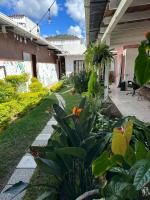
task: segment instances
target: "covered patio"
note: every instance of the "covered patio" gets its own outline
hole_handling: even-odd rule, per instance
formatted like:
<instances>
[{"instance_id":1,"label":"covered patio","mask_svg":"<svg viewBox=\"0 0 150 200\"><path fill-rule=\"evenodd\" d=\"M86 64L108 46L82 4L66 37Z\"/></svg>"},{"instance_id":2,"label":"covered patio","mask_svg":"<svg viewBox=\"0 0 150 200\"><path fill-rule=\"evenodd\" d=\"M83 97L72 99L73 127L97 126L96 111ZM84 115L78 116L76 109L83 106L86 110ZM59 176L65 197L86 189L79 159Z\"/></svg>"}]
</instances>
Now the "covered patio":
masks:
<instances>
[{"instance_id":1,"label":"covered patio","mask_svg":"<svg viewBox=\"0 0 150 200\"><path fill-rule=\"evenodd\" d=\"M145 99L138 96L138 94L137 94L134 96L131 95L132 91L133 90L129 89L126 91L120 91L120 88L117 88L116 85L113 85L110 87L111 89L110 97L113 102L116 106L123 116L134 116L140 120L145 122L149 122L150 120L150 102Z\"/></svg>"}]
</instances>

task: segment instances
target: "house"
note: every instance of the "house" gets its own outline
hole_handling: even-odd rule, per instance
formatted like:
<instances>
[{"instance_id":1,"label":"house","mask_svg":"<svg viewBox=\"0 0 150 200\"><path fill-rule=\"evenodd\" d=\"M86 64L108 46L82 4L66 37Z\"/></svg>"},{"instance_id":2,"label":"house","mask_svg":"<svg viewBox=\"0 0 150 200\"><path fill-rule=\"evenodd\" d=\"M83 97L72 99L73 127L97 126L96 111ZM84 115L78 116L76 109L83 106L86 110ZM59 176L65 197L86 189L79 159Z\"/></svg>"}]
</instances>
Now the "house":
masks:
<instances>
[{"instance_id":1,"label":"house","mask_svg":"<svg viewBox=\"0 0 150 200\"><path fill-rule=\"evenodd\" d=\"M120 81L133 81L134 75L134 66L135 60L138 54L138 47L142 40L145 40L144 33L150 30L150 0L109 0L111 1L105 0L85 0L86 27L86 31L87 45L88 45L92 42L103 42L107 43L110 47L114 49L115 54L114 59L115 57L115 62L111 64L111 70L113 70L115 75L115 79L116 87L118 86ZM109 75L108 68L105 72L105 85L107 89L105 91L105 96L109 95L108 94L108 73Z\"/></svg>"},{"instance_id":2,"label":"house","mask_svg":"<svg viewBox=\"0 0 150 200\"><path fill-rule=\"evenodd\" d=\"M58 58L57 54L61 53L60 49L46 40L40 36L40 30L38 26L28 18L23 15L14 15L9 17L0 12L0 79L4 78L8 75L15 75L20 74L24 72L30 74L30 77L36 77L46 86L53 84L59 80L59 75Z\"/></svg>"},{"instance_id":3,"label":"house","mask_svg":"<svg viewBox=\"0 0 150 200\"><path fill-rule=\"evenodd\" d=\"M59 65L60 73L61 75L65 74L68 76L73 73L77 73L82 70L84 69L84 52L86 51L86 47L84 43L81 39L76 36L70 35L58 35L54 36L45 38L52 44L56 46L60 49L62 53L58 55L59 57Z\"/></svg>"}]
</instances>

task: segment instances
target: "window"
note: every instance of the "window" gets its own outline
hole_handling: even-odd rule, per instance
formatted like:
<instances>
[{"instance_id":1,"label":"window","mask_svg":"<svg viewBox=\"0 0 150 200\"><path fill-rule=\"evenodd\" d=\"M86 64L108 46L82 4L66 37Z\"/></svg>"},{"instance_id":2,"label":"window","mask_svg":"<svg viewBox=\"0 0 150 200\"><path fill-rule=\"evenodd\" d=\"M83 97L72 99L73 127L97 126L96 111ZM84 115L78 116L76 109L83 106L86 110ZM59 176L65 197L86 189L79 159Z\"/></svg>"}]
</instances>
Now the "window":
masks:
<instances>
[{"instance_id":1,"label":"window","mask_svg":"<svg viewBox=\"0 0 150 200\"><path fill-rule=\"evenodd\" d=\"M84 61L82 60L75 60L74 63L74 73L79 73L79 72L84 70L85 69L84 66Z\"/></svg>"}]
</instances>

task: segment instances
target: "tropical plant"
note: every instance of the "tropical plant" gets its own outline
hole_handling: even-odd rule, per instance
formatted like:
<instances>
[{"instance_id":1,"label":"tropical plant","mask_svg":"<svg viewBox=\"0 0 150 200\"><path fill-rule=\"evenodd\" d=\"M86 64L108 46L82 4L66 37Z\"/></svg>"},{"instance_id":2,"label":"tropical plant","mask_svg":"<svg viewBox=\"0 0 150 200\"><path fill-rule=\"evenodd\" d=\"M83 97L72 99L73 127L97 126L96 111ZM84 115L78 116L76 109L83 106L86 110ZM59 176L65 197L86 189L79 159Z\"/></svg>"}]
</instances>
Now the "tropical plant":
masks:
<instances>
[{"instance_id":1,"label":"tropical plant","mask_svg":"<svg viewBox=\"0 0 150 200\"><path fill-rule=\"evenodd\" d=\"M93 44L92 43L86 51L85 54L85 67L87 72L91 71L93 67L93 61L94 53L95 49Z\"/></svg>"},{"instance_id":2,"label":"tropical plant","mask_svg":"<svg viewBox=\"0 0 150 200\"><path fill-rule=\"evenodd\" d=\"M13 88L11 84L4 81L5 80L0 80L0 103L6 102L11 100L11 99L15 97L16 93L14 87Z\"/></svg>"},{"instance_id":3,"label":"tropical plant","mask_svg":"<svg viewBox=\"0 0 150 200\"><path fill-rule=\"evenodd\" d=\"M6 82L10 83L17 91L18 87L22 84L25 84L29 79L29 75L26 73L22 73L24 74L16 75L12 75L6 76L5 81L6 79Z\"/></svg>"},{"instance_id":4,"label":"tropical plant","mask_svg":"<svg viewBox=\"0 0 150 200\"><path fill-rule=\"evenodd\" d=\"M52 92L56 92L60 90L64 85L64 80L62 80L56 83L52 86L50 88L51 93Z\"/></svg>"},{"instance_id":5,"label":"tropical plant","mask_svg":"<svg viewBox=\"0 0 150 200\"><path fill-rule=\"evenodd\" d=\"M150 33L149 31L146 35L146 37L147 41L143 41L139 47L139 53L135 61L135 73L137 82L142 86L146 84L149 80L150 82L150 53L149 55L150 49Z\"/></svg>"},{"instance_id":6,"label":"tropical plant","mask_svg":"<svg viewBox=\"0 0 150 200\"><path fill-rule=\"evenodd\" d=\"M87 92L88 88L88 84L91 72L90 74L90 72L82 71L80 72L78 73L80 74L75 74L71 77L72 81L74 87L76 92L80 94L84 92Z\"/></svg>"},{"instance_id":7,"label":"tropical plant","mask_svg":"<svg viewBox=\"0 0 150 200\"><path fill-rule=\"evenodd\" d=\"M88 106L86 106L85 99L83 99L78 107L75 107L72 114L67 115L63 109L56 104L54 106L55 115L54 116L58 123L58 125L53 127L56 131L53 136L49 141L48 146L43 148L37 147L32 147L31 150L32 154L36 157L36 161L40 170L42 170L42 173L52 175L55 181L54 180L53 184L44 185L48 190L42 195L41 200L44 195L45 198L48 197L52 200L53 199L65 200L67 199L71 200L75 200L78 196L87 191L95 188L95 184L99 184L94 178L92 174L92 170L91 165L92 161L97 157L107 144L108 141L104 139L102 135L99 135L92 133L92 128L94 124L95 120L95 114L90 112L89 111ZM18 194L30 186L22 182L20 182L15 185L7 190L7 192L13 192L14 194Z\"/></svg>"},{"instance_id":8,"label":"tropical plant","mask_svg":"<svg viewBox=\"0 0 150 200\"><path fill-rule=\"evenodd\" d=\"M135 140L134 136L133 127L133 121L128 121L123 127L119 128L114 128L113 133L112 139L111 146L112 151L104 151L93 163L92 168L93 172L96 177L105 177L105 184L101 185L101 189L100 196L107 200L111 199L112 200L121 200L148 199L150 195L148 189L148 185L150 181L150 149L145 146L141 141ZM145 192L145 186L147 192Z\"/></svg>"}]
</instances>

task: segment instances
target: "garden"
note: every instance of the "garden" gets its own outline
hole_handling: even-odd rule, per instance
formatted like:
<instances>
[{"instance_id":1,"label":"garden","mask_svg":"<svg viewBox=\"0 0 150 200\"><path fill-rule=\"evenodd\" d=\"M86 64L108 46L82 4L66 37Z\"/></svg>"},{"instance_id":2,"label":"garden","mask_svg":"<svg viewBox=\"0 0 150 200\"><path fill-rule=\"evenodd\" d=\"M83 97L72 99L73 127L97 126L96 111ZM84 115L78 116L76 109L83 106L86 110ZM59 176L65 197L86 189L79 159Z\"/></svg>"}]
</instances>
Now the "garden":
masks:
<instances>
[{"instance_id":1,"label":"garden","mask_svg":"<svg viewBox=\"0 0 150 200\"><path fill-rule=\"evenodd\" d=\"M23 191L27 190L24 200L49 200L90 200L95 199L100 200L146 200L150 199L150 123L145 123L132 116L124 117L119 114L111 111L112 103L109 98L104 101L104 92L105 88L104 83L103 76L108 63L113 60L113 54L111 49L105 44L93 45L85 52L86 70L74 75L70 77L65 77L63 81L63 87L59 91L66 101L66 107L62 108L55 102L52 106L51 115L53 115L57 122L57 125L53 125L54 132L46 147L30 147L30 152L34 157L38 167L30 183L18 182L4 192L12 193L16 196ZM144 86L150 79L150 61L146 50L150 48L150 34L147 34L147 42L142 42L139 48L139 54L135 62L135 73L139 84ZM141 62L141 56L145 63ZM143 69L141 73L141 66Z\"/></svg>"}]
</instances>

